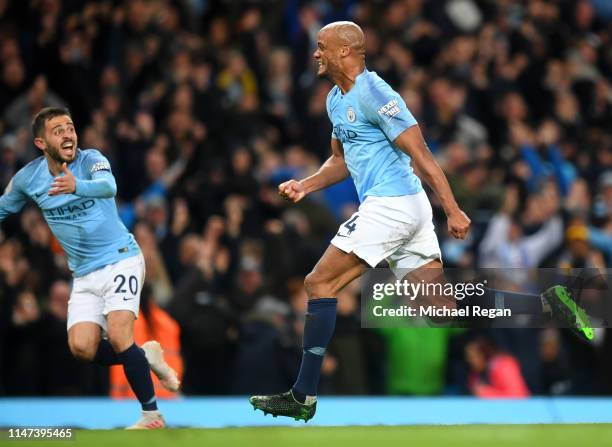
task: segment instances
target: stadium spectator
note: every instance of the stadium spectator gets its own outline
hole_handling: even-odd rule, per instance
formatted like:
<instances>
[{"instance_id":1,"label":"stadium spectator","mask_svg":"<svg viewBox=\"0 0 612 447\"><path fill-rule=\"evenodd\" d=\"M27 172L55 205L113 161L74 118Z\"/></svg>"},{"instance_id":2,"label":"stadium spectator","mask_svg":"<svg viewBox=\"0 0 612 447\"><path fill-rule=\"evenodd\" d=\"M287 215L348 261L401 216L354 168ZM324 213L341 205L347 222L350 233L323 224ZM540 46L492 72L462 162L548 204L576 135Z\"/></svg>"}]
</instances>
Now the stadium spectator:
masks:
<instances>
[{"instance_id":1,"label":"stadium spectator","mask_svg":"<svg viewBox=\"0 0 612 447\"><path fill-rule=\"evenodd\" d=\"M36 395L42 393L42 375L39 366L39 352L40 334L39 330L40 308L35 296L31 291L23 291L17 294L12 310L11 322L6 333L6 340L11 342L5 345L5 355L6 362L3 361L3 377L6 391L10 395Z\"/></svg>"},{"instance_id":2,"label":"stadium spectator","mask_svg":"<svg viewBox=\"0 0 612 447\"><path fill-rule=\"evenodd\" d=\"M416 328L385 328L381 330L386 341L387 353L387 372L386 393L394 395L438 395L443 393L445 386L446 363L448 355L448 346L451 336L462 331L458 329L438 328Z\"/></svg>"},{"instance_id":3,"label":"stadium spectator","mask_svg":"<svg viewBox=\"0 0 612 447\"><path fill-rule=\"evenodd\" d=\"M520 366L516 359L511 355L500 351L490 339L480 338L467 343L465 350L466 360L472 370L468 379L468 387L472 395L483 398L524 398L530 395L521 373Z\"/></svg>"},{"instance_id":4,"label":"stadium spectator","mask_svg":"<svg viewBox=\"0 0 612 447\"><path fill-rule=\"evenodd\" d=\"M360 335L359 307L359 282L355 281L344 289L339 295L339 303L334 338L330 344L321 370L324 376L322 390L325 391L325 386L329 386L328 392L336 394L349 395L364 395L367 391L367 377L365 371L365 354Z\"/></svg>"},{"instance_id":5,"label":"stadium spectator","mask_svg":"<svg viewBox=\"0 0 612 447\"><path fill-rule=\"evenodd\" d=\"M567 249L560 256L558 260L559 267L566 269L586 268L587 269L605 269L605 261L601 252L592 248L589 242L589 232L586 226L575 223L568 227L566 234Z\"/></svg>"},{"instance_id":6,"label":"stadium spectator","mask_svg":"<svg viewBox=\"0 0 612 447\"><path fill-rule=\"evenodd\" d=\"M185 393L225 393L236 389L232 382L260 339L288 350L276 360L291 363L290 345L299 334L284 327L299 308L285 315L279 302L294 306L286 295L290 278L303 276L323 251L340 221L353 211L357 198L350 180L288 210L277 194L277 184L295 175L306 175L328 156L330 129L325 102L331 84L316 78L312 53L317 29L331 20L356 20L366 32L368 64L402 94L449 179L460 203L475 223L468 240L453 243L440 234L445 264L469 267L611 266L612 259L612 58L611 14L606 1L477 1L460 14L445 2L375 1L260 2L241 9L222 2L122 1L48 2L10 2L0 10L0 187L4 189L15 172L37 155L28 131L32 115L45 105L68 105L81 128L82 147L97 147L110 159L117 183L120 214L125 224L139 235L156 301L179 323L185 367ZM35 345L42 332L60 337L59 282L68 278L66 258L37 213L26 207L21 216L5 220L0 239L0 394L100 392L100 370L82 371L83 382L67 388L65 383L43 383L36 376L40 364L20 351ZM323 389L330 393L384 390L383 366L373 364L396 340L363 330L357 338L353 308L349 306L338 327L354 355L343 357L344 348L332 352ZM543 375L526 336L511 350L522 363L528 383ZM583 372L573 378L571 393L611 390L609 384ZM593 354L572 346L562 332L558 342L574 373L579 359ZM284 319L284 324L260 320L270 296L275 298L271 320ZM443 216L441 208L432 200L437 225ZM611 343L593 347L602 358ZM407 349L406 359L421 355L416 348ZM360 369L348 384L344 372ZM551 390L544 379L543 393Z\"/></svg>"},{"instance_id":7,"label":"stadium spectator","mask_svg":"<svg viewBox=\"0 0 612 447\"><path fill-rule=\"evenodd\" d=\"M567 354L563 348L561 341L561 336L558 329L549 328L542 331L539 338L539 342L540 356L542 364L542 385L543 393L547 395L564 395L572 393L572 385L569 360Z\"/></svg>"},{"instance_id":8,"label":"stadium spectator","mask_svg":"<svg viewBox=\"0 0 612 447\"><path fill-rule=\"evenodd\" d=\"M50 286L47 307L41 315L40 322L39 359L40 365L45 365L45 373L42 377L42 395L68 395L79 396L84 394L99 393L99 390L92 389L92 384L98 384L99 388L104 388L105 384L100 385L99 382L105 379L101 368L78 360L73 357L68 346L66 329L68 302L70 295L70 286L65 280L57 280Z\"/></svg>"},{"instance_id":9,"label":"stadium spectator","mask_svg":"<svg viewBox=\"0 0 612 447\"><path fill-rule=\"evenodd\" d=\"M548 188L548 193L543 192L529 196L526 209L521 218L515 214L518 210L519 199L518 190L512 187L507 188L505 201L500 211L492 217L486 232L480 245L480 265L489 268L531 268L536 267L562 242L563 234L563 223L556 209L558 200L554 186ZM534 233L530 235L524 235L524 227L528 224L541 227Z\"/></svg>"},{"instance_id":10,"label":"stadium spectator","mask_svg":"<svg viewBox=\"0 0 612 447\"><path fill-rule=\"evenodd\" d=\"M243 317L240 329L240 336L241 342L237 350L233 367L230 393L244 395L254 389L263 392L270 390L281 391L290 386L293 377L299 366L300 357L299 342L292 323L290 308L288 304L271 297L260 299L252 310Z\"/></svg>"}]
</instances>

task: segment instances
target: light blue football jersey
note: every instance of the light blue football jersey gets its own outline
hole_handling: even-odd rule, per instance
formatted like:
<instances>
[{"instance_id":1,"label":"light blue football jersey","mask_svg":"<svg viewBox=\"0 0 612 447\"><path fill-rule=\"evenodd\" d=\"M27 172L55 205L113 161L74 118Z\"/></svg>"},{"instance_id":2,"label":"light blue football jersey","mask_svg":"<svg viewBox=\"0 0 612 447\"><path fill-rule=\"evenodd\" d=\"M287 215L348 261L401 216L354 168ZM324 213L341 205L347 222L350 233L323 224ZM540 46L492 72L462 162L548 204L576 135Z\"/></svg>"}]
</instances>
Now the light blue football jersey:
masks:
<instances>
[{"instance_id":1,"label":"light blue football jersey","mask_svg":"<svg viewBox=\"0 0 612 447\"><path fill-rule=\"evenodd\" d=\"M329 93L327 99L327 111L333 126L332 137L341 141L344 151L345 161L356 187L360 202L369 196L390 196L413 195L423 190L420 180L414 173L410 163L411 158L394 145L394 141L403 131L417 123L400 95L375 73L365 69L356 79L353 87L344 95L337 85Z\"/></svg>"},{"instance_id":2,"label":"light blue football jersey","mask_svg":"<svg viewBox=\"0 0 612 447\"><path fill-rule=\"evenodd\" d=\"M75 194L47 195L55 177L50 173L46 159L42 156L32 161L16 173L0 199L0 221L10 214L19 212L29 199L33 200L41 210L52 232L66 252L70 269L75 277L81 276L140 253L138 245L118 216L115 200L116 184L111 172L108 160L96 149L78 149L76 159L67 166L77 180L77 186ZM83 181L106 179L101 185L83 183Z\"/></svg>"}]
</instances>

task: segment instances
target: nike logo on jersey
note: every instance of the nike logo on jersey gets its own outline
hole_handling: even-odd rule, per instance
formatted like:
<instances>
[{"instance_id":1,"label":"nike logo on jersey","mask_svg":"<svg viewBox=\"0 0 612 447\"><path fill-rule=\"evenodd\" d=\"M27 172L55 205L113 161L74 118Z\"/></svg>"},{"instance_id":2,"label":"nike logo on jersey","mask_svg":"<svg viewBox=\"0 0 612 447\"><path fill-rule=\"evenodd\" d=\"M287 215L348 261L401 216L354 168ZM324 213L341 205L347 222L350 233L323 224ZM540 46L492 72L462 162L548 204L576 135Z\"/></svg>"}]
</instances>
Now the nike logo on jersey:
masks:
<instances>
[{"instance_id":1,"label":"nike logo on jersey","mask_svg":"<svg viewBox=\"0 0 612 447\"><path fill-rule=\"evenodd\" d=\"M129 298L123 297L123 300L126 301L132 300L135 298L133 297Z\"/></svg>"},{"instance_id":2,"label":"nike logo on jersey","mask_svg":"<svg viewBox=\"0 0 612 447\"><path fill-rule=\"evenodd\" d=\"M40 196L41 196L45 194L44 192L41 193L35 193L34 196L37 200Z\"/></svg>"}]
</instances>

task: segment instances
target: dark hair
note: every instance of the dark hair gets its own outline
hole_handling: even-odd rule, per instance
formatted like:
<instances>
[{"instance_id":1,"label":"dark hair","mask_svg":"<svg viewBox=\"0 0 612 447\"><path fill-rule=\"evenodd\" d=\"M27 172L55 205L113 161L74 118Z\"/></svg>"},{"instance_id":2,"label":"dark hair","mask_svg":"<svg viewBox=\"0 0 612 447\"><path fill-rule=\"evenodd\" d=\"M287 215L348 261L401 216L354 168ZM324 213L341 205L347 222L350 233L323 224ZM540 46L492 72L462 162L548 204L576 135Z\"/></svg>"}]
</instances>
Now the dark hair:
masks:
<instances>
[{"instance_id":1,"label":"dark hair","mask_svg":"<svg viewBox=\"0 0 612 447\"><path fill-rule=\"evenodd\" d=\"M32 133L35 139L43 133L45 124L47 121L58 116L68 116L72 119L70 112L67 108L57 107L47 107L40 110L35 116L32 122Z\"/></svg>"},{"instance_id":2,"label":"dark hair","mask_svg":"<svg viewBox=\"0 0 612 447\"><path fill-rule=\"evenodd\" d=\"M484 358L488 362L496 355L501 351L497 346L493 340L488 337L484 336L479 336L469 342L468 344L472 344Z\"/></svg>"}]
</instances>

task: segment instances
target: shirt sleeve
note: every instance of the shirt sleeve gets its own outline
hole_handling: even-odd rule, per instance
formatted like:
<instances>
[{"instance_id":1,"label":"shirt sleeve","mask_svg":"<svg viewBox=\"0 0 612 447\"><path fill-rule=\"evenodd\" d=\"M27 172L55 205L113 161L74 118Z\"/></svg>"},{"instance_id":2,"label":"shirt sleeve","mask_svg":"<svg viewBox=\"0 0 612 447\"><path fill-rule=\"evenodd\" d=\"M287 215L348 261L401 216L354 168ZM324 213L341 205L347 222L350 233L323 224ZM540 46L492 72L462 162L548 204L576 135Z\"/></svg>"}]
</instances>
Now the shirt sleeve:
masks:
<instances>
[{"instance_id":1,"label":"shirt sleeve","mask_svg":"<svg viewBox=\"0 0 612 447\"><path fill-rule=\"evenodd\" d=\"M116 184L109 161L99 151L92 151L88 156L85 162L85 178L76 178L76 185L75 194L82 197L99 198L110 198L115 196L117 189Z\"/></svg>"},{"instance_id":2,"label":"shirt sleeve","mask_svg":"<svg viewBox=\"0 0 612 447\"><path fill-rule=\"evenodd\" d=\"M562 219L558 215L547 221L537 232L524 238L520 243L521 246L529 256L533 264L531 264L537 266L541 262L563 242L563 234L564 228Z\"/></svg>"},{"instance_id":3,"label":"shirt sleeve","mask_svg":"<svg viewBox=\"0 0 612 447\"><path fill-rule=\"evenodd\" d=\"M16 176L14 176L7 186L3 194L0 198L0 221L5 219L10 214L18 213L23 207L28 199L28 196L23 191L20 182Z\"/></svg>"},{"instance_id":4,"label":"shirt sleeve","mask_svg":"<svg viewBox=\"0 0 612 447\"><path fill-rule=\"evenodd\" d=\"M367 82L361 89L359 97L360 101L360 107L364 112L367 120L373 124L378 125L389 141L393 141L405 130L417 124L416 120L412 114L408 109L403 99L400 95L385 84L380 85L374 82Z\"/></svg>"},{"instance_id":5,"label":"shirt sleeve","mask_svg":"<svg viewBox=\"0 0 612 447\"><path fill-rule=\"evenodd\" d=\"M516 398L529 397L529 391L524 381L518 362L512 357L504 355L493 360L489 368L489 376L490 386L481 389L480 397L498 398L503 397Z\"/></svg>"},{"instance_id":6,"label":"shirt sleeve","mask_svg":"<svg viewBox=\"0 0 612 447\"><path fill-rule=\"evenodd\" d=\"M508 230L511 224L510 218L506 215L502 213L498 213L492 217L488 225L484 236L479 247L480 254L483 256L492 256L500 245L505 244L507 241Z\"/></svg>"},{"instance_id":7,"label":"shirt sleeve","mask_svg":"<svg viewBox=\"0 0 612 447\"><path fill-rule=\"evenodd\" d=\"M326 108L328 116L329 119L332 125L331 138L334 139L339 139L333 127L333 123L331 111L330 101L334 91L334 89L331 89L326 99Z\"/></svg>"},{"instance_id":8,"label":"shirt sleeve","mask_svg":"<svg viewBox=\"0 0 612 447\"><path fill-rule=\"evenodd\" d=\"M111 167L110 163L106 157L96 150L92 150L88 155L85 161L85 168L90 179L94 179L100 173L108 172L106 173L112 173Z\"/></svg>"}]
</instances>

